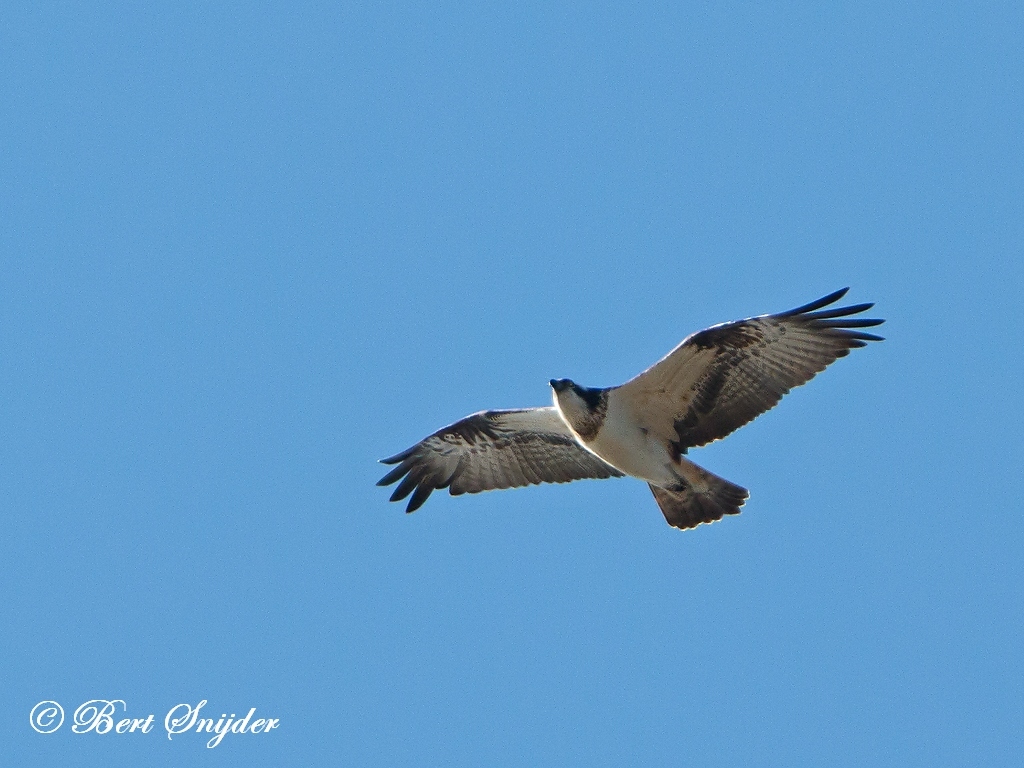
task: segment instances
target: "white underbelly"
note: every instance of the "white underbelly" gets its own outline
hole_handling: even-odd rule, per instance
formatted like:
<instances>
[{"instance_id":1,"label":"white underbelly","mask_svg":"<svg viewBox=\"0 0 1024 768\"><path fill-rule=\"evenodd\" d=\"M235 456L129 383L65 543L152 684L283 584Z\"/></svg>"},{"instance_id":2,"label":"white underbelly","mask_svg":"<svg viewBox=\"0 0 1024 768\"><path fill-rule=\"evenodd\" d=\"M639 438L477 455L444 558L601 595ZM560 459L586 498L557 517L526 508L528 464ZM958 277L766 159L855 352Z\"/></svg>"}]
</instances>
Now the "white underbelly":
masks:
<instances>
[{"instance_id":1,"label":"white underbelly","mask_svg":"<svg viewBox=\"0 0 1024 768\"><path fill-rule=\"evenodd\" d=\"M670 484L678 478L671 468L673 462L667 446L659 439L643 430L620 410L615 407L614 399L610 404L604 421L595 438L586 444L589 449L613 466L630 475L658 484Z\"/></svg>"}]
</instances>

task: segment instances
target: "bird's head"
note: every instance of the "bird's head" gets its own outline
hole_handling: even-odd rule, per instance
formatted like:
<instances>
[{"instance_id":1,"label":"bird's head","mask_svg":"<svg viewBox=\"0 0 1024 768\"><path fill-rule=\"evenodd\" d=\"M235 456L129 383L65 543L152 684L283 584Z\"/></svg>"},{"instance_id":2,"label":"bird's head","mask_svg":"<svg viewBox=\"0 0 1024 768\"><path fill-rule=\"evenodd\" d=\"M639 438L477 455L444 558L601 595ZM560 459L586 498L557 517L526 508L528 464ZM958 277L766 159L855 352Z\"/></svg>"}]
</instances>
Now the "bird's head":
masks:
<instances>
[{"instance_id":1,"label":"bird's head","mask_svg":"<svg viewBox=\"0 0 1024 768\"><path fill-rule=\"evenodd\" d=\"M551 379L549 383L556 396L561 393L570 389L576 386L574 382L570 379Z\"/></svg>"},{"instance_id":2,"label":"bird's head","mask_svg":"<svg viewBox=\"0 0 1024 768\"><path fill-rule=\"evenodd\" d=\"M603 409L605 401L605 390L583 387L568 379L552 379L549 383L553 391L553 400L555 405L572 428L581 434L589 429L595 419L603 419Z\"/></svg>"},{"instance_id":3,"label":"bird's head","mask_svg":"<svg viewBox=\"0 0 1024 768\"><path fill-rule=\"evenodd\" d=\"M568 419L571 414L578 413L582 414L587 410L586 405L581 396L581 387L569 379L552 379L549 383L553 391L553 402Z\"/></svg>"}]
</instances>

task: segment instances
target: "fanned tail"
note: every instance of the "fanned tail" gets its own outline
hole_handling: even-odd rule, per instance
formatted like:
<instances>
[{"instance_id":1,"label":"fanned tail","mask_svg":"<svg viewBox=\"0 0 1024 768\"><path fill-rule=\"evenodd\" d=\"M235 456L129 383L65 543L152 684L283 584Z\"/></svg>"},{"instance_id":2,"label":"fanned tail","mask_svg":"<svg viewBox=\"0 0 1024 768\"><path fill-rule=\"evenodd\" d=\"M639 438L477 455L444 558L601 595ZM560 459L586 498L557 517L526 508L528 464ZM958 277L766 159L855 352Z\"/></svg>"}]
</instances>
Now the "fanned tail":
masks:
<instances>
[{"instance_id":1,"label":"fanned tail","mask_svg":"<svg viewBox=\"0 0 1024 768\"><path fill-rule=\"evenodd\" d=\"M696 470L696 482L692 483L682 479L674 487L666 488L648 484L669 525L681 529L689 529L703 523L709 523L719 520L725 515L738 514L749 495L748 491L691 463L692 470Z\"/></svg>"}]
</instances>

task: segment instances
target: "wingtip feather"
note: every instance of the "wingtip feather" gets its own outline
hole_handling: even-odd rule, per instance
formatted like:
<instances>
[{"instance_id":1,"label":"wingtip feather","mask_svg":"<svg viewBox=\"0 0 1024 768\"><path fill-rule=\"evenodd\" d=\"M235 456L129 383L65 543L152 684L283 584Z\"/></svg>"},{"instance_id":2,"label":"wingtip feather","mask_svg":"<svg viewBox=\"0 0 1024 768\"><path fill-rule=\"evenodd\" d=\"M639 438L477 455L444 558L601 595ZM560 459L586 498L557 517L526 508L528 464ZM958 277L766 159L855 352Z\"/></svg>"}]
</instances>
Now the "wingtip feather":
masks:
<instances>
[{"instance_id":1,"label":"wingtip feather","mask_svg":"<svg viewBox=\"0 0 1024 768\"><path fill-rule=\"evenodd\" d=\"M410 500L405 511L408 515L420 508L428 499L434 489L430 484L422 484L417 487Z\"/></svg>"},{"instance_id":2,"label":"wingtip feather","mask_svg":"<svg viewBox=\"0 0 1024 768\"><path fill-rule=\"evenodd\" d=\"M835 302L842 298L851 288L845 287L815 301L780 314L786 317L801 314L809 313Z\"/></svg>"},{"instance_id":3,"label":"wingtip feather","mask_svg":"<svg viewBox=\"0 0 1024 768\"><path fill-rule=\"evenodd\" d=\"M831 318L846 317L852 315L861 313L870 309L874 306L874 303L862 303L853 305L834 308L813 313L812 317L816 320L825 320Z\"/></svg>"},{"instance_id":4,"label":"wingtip feather","mask_svg":"<svg viewBox=\"0 0 1024 768\"><path fill-rule=\"evenodd\" d=\"M390 457L378 460L379 463L390 465L398 463L409 457L414 452L418 446L418 444Z\"/></svg>"},{"instance_id":5,"label":"wingtip feather","mask_svg":"<svg viewBox=\"0 0 1024 768\"><path fill-rule=\"evenodd\" d=\"M391 470L375 484L379 487L382 487L390 485L394 483L409 471L409 467L405 465L401 465Z\"/></svg>"},{"instance_id":6,"label":"wingtip feather","mask_svg":"<svg viewBox=\"0 0 1024 768\"><path fill-rule=\"evenodd\" d=\"M867 341L885 341L884 337L874 334L856 331L844 331L844 335L846 338Z\"/></svg>"},{"instance_id":7,"label":"wingtip feather","mask_svg":"<svg viewBox=\"0 0 1024 768\"><path fill-rule=\"evenodd\" d=\"M822 327L839 328L855 328L872 327L880 325L886 322L882 319L872 318L836 318L838 319L822 321L818 324Z\"/></svg>"}]
</instances>

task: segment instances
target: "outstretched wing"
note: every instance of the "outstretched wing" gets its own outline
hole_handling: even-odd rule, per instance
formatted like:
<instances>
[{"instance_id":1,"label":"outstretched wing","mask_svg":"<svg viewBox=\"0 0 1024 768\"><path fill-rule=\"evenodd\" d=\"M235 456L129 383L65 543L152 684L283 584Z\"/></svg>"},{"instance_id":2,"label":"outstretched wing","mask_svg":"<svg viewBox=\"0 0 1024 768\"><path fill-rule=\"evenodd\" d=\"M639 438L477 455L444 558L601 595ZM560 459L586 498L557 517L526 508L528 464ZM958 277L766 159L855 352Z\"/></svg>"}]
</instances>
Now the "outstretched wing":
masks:
<instances>
[{"instance_id":1,"label":"outstretched wing","mask_svg":"<svg viewBox=\"0 0 1024 768\"><path fill-rule=\"evenodd\" d=\"M851 349L882 338L856 329L880 325L884 320L851 317L874 306L869 303L822 310L842 298L849 289L843 289L806 305L786 312L717 325L690 336L659 362L619 388L642 426L675 444L679 452L720 439L774 406L791 388L801 385Z\"/></svg>"},{"instance_id":2,"label":"outstretched wing","mask_svg":"<svg viewBox=\"0 0 1024 768\"><path fill-rule=\"evenodd\" d=\"M382 461L386 464L399 464L378 482L378 486L389 485L402 479L389 500L398 501L413 493L406 511L411 512L420 507L435 489L449 488L451 496L549 482L567 482L578 479L619 477L624 475L581 446L553 407L529 409L484 411L474 414L436 432L409 449Z\"/></svg>"}]
</instances>

